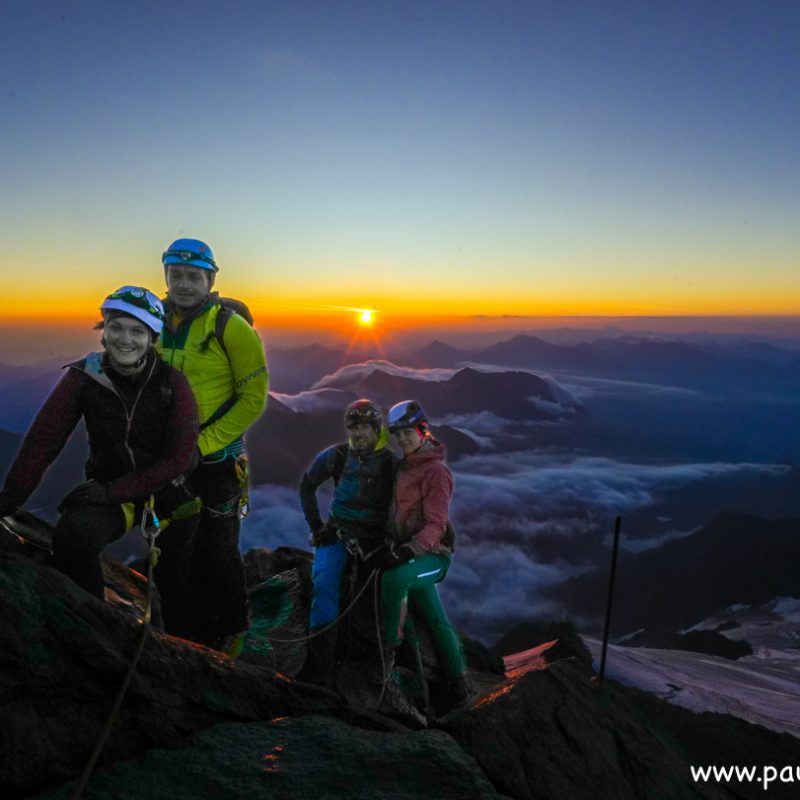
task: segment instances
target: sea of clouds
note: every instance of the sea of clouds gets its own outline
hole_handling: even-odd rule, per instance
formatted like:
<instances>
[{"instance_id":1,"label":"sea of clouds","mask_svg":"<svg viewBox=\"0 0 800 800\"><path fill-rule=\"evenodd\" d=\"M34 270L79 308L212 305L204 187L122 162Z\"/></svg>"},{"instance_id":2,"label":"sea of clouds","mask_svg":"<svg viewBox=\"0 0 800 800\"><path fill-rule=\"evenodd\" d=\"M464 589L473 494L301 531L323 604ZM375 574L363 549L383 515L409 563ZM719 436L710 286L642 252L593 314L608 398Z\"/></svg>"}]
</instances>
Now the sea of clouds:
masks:
<instances>
[{"instance_id":1,"label":"sea of clouds","mask_svg":"<svg viewBox=\"0 0 800 800\"><path fill-rule=\"evenodd\" d=\"M681 424L675 410L706 415L710 407L704 394L672 386L569 375L536 373L548 383L555 400L537 402L532 419L509 421L487 409L478 413L447 415L431 419L433 426L445 424L461 431L477 442L480 451L450 464L456 484L450 512L458 534L456 555L440 592L453 622L464 631L491 644L514 624L525 619L567 617L571 613L550 600L549 591L571 577L607 563L614 518L652 510L653 526L622 537L622 547L635 553L689 535L709 519L697 519L695 526L676 526L660 511L666 493L692 492L723 481L780 479L790 468L784 465L732 459L706 460L653 455L652 439L624 456L607 450L601 454L573 445L538 447L536 430L557 429L579 415L590 415L624 400L623 417L607 424L624 426L629 408L644 409L642 430L670 434L666 424ZM308 548L308 532L295 488L262 485L252 490L253 510L243 526L242 547L289 545ZM412 368L374 360L346 366L316 382L309 391L276 397L291 409L310 413L342 409L351 398L352 388L376 370L419 381L447 381L458 370ZM322 509L326 509L331 487L323 487L320 496ZM483 371L503 371L498 366L473 364Z\"/></svg>"},{"instance_id":2,"label":"sea of clouds","mask_svg":"<svg viewBox=\"0 0 800 800\"><path fill-rule=\"evenodd\" d=\"M599 563L607 556L609 536L615 516L653 505L664 491L726 476L741 475L780 476L788 469L779 465L716 463L668 464L659 465L630 463L603 458L521 452L470 456L453 465L456 487L450 511L458 533L458 544L452 567L440 591L453 622L466 632L491 644L514 624L525 619L569 616L569 610L557 606L547 597L549 589ZM253 509L242 529L242 549L287 545L308 548L308 532L295 488L262 485L251 492ZM641 550L692 532L668 530L652 537L629 542L629 550ZM326 497L321 496L321 506L325 509Z\"/></svg>"}]
</instances>

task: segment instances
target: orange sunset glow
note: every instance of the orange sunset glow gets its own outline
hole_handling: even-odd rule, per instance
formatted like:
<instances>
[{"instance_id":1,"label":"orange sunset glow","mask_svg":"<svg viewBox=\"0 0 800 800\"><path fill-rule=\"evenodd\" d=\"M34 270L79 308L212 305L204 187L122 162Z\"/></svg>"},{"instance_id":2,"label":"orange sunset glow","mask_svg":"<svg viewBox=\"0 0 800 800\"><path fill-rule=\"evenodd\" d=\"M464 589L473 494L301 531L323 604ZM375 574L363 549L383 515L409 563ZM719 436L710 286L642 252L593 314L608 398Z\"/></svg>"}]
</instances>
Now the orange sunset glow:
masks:
<instances>
[{"instance_id":1,"label":"orange sunset glow","mask_svg":"<svg viewBox=\"0 0 800 800\"><path fill-rule=\"evenodd\" d=\"M263 288L249 286L237 278L234 267L229 275L220 275L215 288L223 296L243 298L261 323L290 328L328 329L340 325L344 328L354 320L361 325L377 324L380 319L391 325L421 325L473 317L502 318L510 316L632 317L637 316L791 316L800 314L796 294L767 287L729 287L714 294L713 286L667 287L612 287L585 282L570 291L565 287L559 292L521 288L517 294L489 290L481 299L460 293L440 294L430 291L416 295L387 297L378 295L358 298L356 304L341 295L295 298ZM99 305L107 294L127 279L121 274L102 283L95 278L82 282L79 287L66 283L61 291L45 291L14 287L7 293L2 324L15 323L54 324L97 321ZM132 281L129 273L127 281L146 286L158 293L165 293L157 281Z\"/></svg>"},{"instance_id":2,"label":"orange sunset glow","mask_svg":"<svg viewBox=\"0 0 800 800\"><path fill-rule=\"evenodd\" d=\"M474 27L470 16L441 10L377 46L373 34L354 42L353 59L335 37L325 46L289 25L298 42L287 50L267 32L281 29L280 16L266 3L254 26L226 17L239 36L227 59L213 64L179 58L180 49L157 49L148 59L103 11L96 10L99 37L87 35L93 29L23 4L18 14L37 19L21 28L19 47L6 53L10 89L4 181L3 247L4 299L2 360L25 358L10 343L24 328L45 354L84 345L102 298L120 285L135 284L163 293L162 251L178 236L196 237L210 244L219 267L215 290L248 303L268 343L350 338L369 329L377 340L420 332L537 328L563 317L578 327L601 320L689 318L704 320L800 318L796 174L797 139L788 66L796 49L791 24L775 25L762 13L742 17L748 48L725 46L725 24L694 29L690 18L675 10L674 27L650 26L646 14L626 29L598 5L579 24L529 3ZM213 124L198 126L196 113L185 113L187 90L207 93L209 106L220 110ZM141 41L156 46L167 23L143 18L135 23ZM179 10L163 10L164 18L193 45ZM218 30L217 10L194 14L197 25ZM599 29L613 42L605 61L596 59ZM639 49L652 33L654 47L644 64ZM108 64L104 46L124 55ZM741 129L757 107L759 124ZM762 46L748 47L763 24ZM430 42L417 24L437 33ZM709 48L709 30L721 41Z\"/></svg>"}]
</instances>

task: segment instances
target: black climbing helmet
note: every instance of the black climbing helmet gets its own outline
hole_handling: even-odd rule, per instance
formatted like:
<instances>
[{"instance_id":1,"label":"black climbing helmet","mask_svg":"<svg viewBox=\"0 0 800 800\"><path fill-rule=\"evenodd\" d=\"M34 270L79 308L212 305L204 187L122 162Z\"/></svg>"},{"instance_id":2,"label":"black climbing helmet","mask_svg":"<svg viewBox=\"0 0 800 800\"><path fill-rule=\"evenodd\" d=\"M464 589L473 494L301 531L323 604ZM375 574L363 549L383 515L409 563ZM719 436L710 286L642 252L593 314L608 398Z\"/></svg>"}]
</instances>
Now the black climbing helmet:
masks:
<instances>
[{"instance_id":1,"label":"black climbing helmet","mask_svg":"<svg viewBox=\"0 0 800 800\"><path fill-rule=\"evenodd\" d=\"M362 398L348 405L345 412L345 426L349 428L359 424L370 424L378 434L382 425L382 415L380 410L370 399Z\"/></svg>"}]
</instances>

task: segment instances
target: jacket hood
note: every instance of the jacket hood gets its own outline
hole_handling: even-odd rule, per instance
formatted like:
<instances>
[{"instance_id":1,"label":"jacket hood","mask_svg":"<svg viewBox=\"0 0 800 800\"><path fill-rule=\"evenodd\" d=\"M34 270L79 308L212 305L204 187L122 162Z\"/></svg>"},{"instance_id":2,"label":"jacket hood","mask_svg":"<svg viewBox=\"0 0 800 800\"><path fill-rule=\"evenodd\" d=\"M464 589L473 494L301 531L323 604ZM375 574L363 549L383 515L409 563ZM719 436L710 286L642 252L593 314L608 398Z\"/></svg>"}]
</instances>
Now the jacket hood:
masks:
<instances>
[{"instance_id":1,"label":"jacket hood","mask_svg":"<svg viewBox=\"0 0 800 800\"><path fill-rule=\"evenodd\" d=\"M440 442L432 438L427 438L423 443L420 448L408 456L404 456L403 460L411 466L415 466L421 463L432 460L445 460L446 456L446 451L444 445Z\"/></svg>"},{"instance_id":2,"label":"jacket hood","mask_svg":"<svg viewBox=\"0 0 800 800\"><path fill-rule=\"evenodd\" d=\"M117 391L108 373L115 372L108 359L107 353L102 351L89 353L82 359L65 365L64 369L75 369L85 374L90 378L106 388L116 393ZM146 353L144 366L142 372L128 377L129 381L132 377L135 382L146 382L152 375L157 359L154 349L150 347ZM123 379L127 376L119 375Z\"/></svg>"}]
</instances>

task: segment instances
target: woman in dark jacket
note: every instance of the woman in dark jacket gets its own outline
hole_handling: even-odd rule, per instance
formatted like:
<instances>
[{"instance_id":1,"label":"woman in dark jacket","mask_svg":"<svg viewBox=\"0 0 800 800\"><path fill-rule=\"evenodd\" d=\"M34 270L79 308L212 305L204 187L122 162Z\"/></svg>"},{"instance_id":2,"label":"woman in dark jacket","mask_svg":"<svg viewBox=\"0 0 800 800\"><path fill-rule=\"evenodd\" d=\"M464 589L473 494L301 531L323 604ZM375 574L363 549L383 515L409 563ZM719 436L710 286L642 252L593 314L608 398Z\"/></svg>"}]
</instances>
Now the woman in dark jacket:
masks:
<instances>
[{"instance_id":1,"label":"woman in dark jacket","mask_svg":"<svg viewBox=\"0 0 800 800\"><path fill-rule=\"evenodd\" d=\"M152 496L156 513L161 520L177 517L157 540L162 552L156 570L166 631L186 637L192 627L188 580L189 555L198 518L198 505L182 484L182 477L193 467L196 458L198 427L196 402L185 378L159 358L152 347L163 327L163 307L156 296L142 287L125 286L108 296L102 304L104 349L67 366L65 373L40 410L25 437L0 494L0 517L12 514L26 502L82 417L85 421L89 443L84 482L72 489L59 505L60 517L53 533L53 564L96 598L104 599L104 582L99 557L101 550L132 527Z\"/></svg>"}]
</instances>

